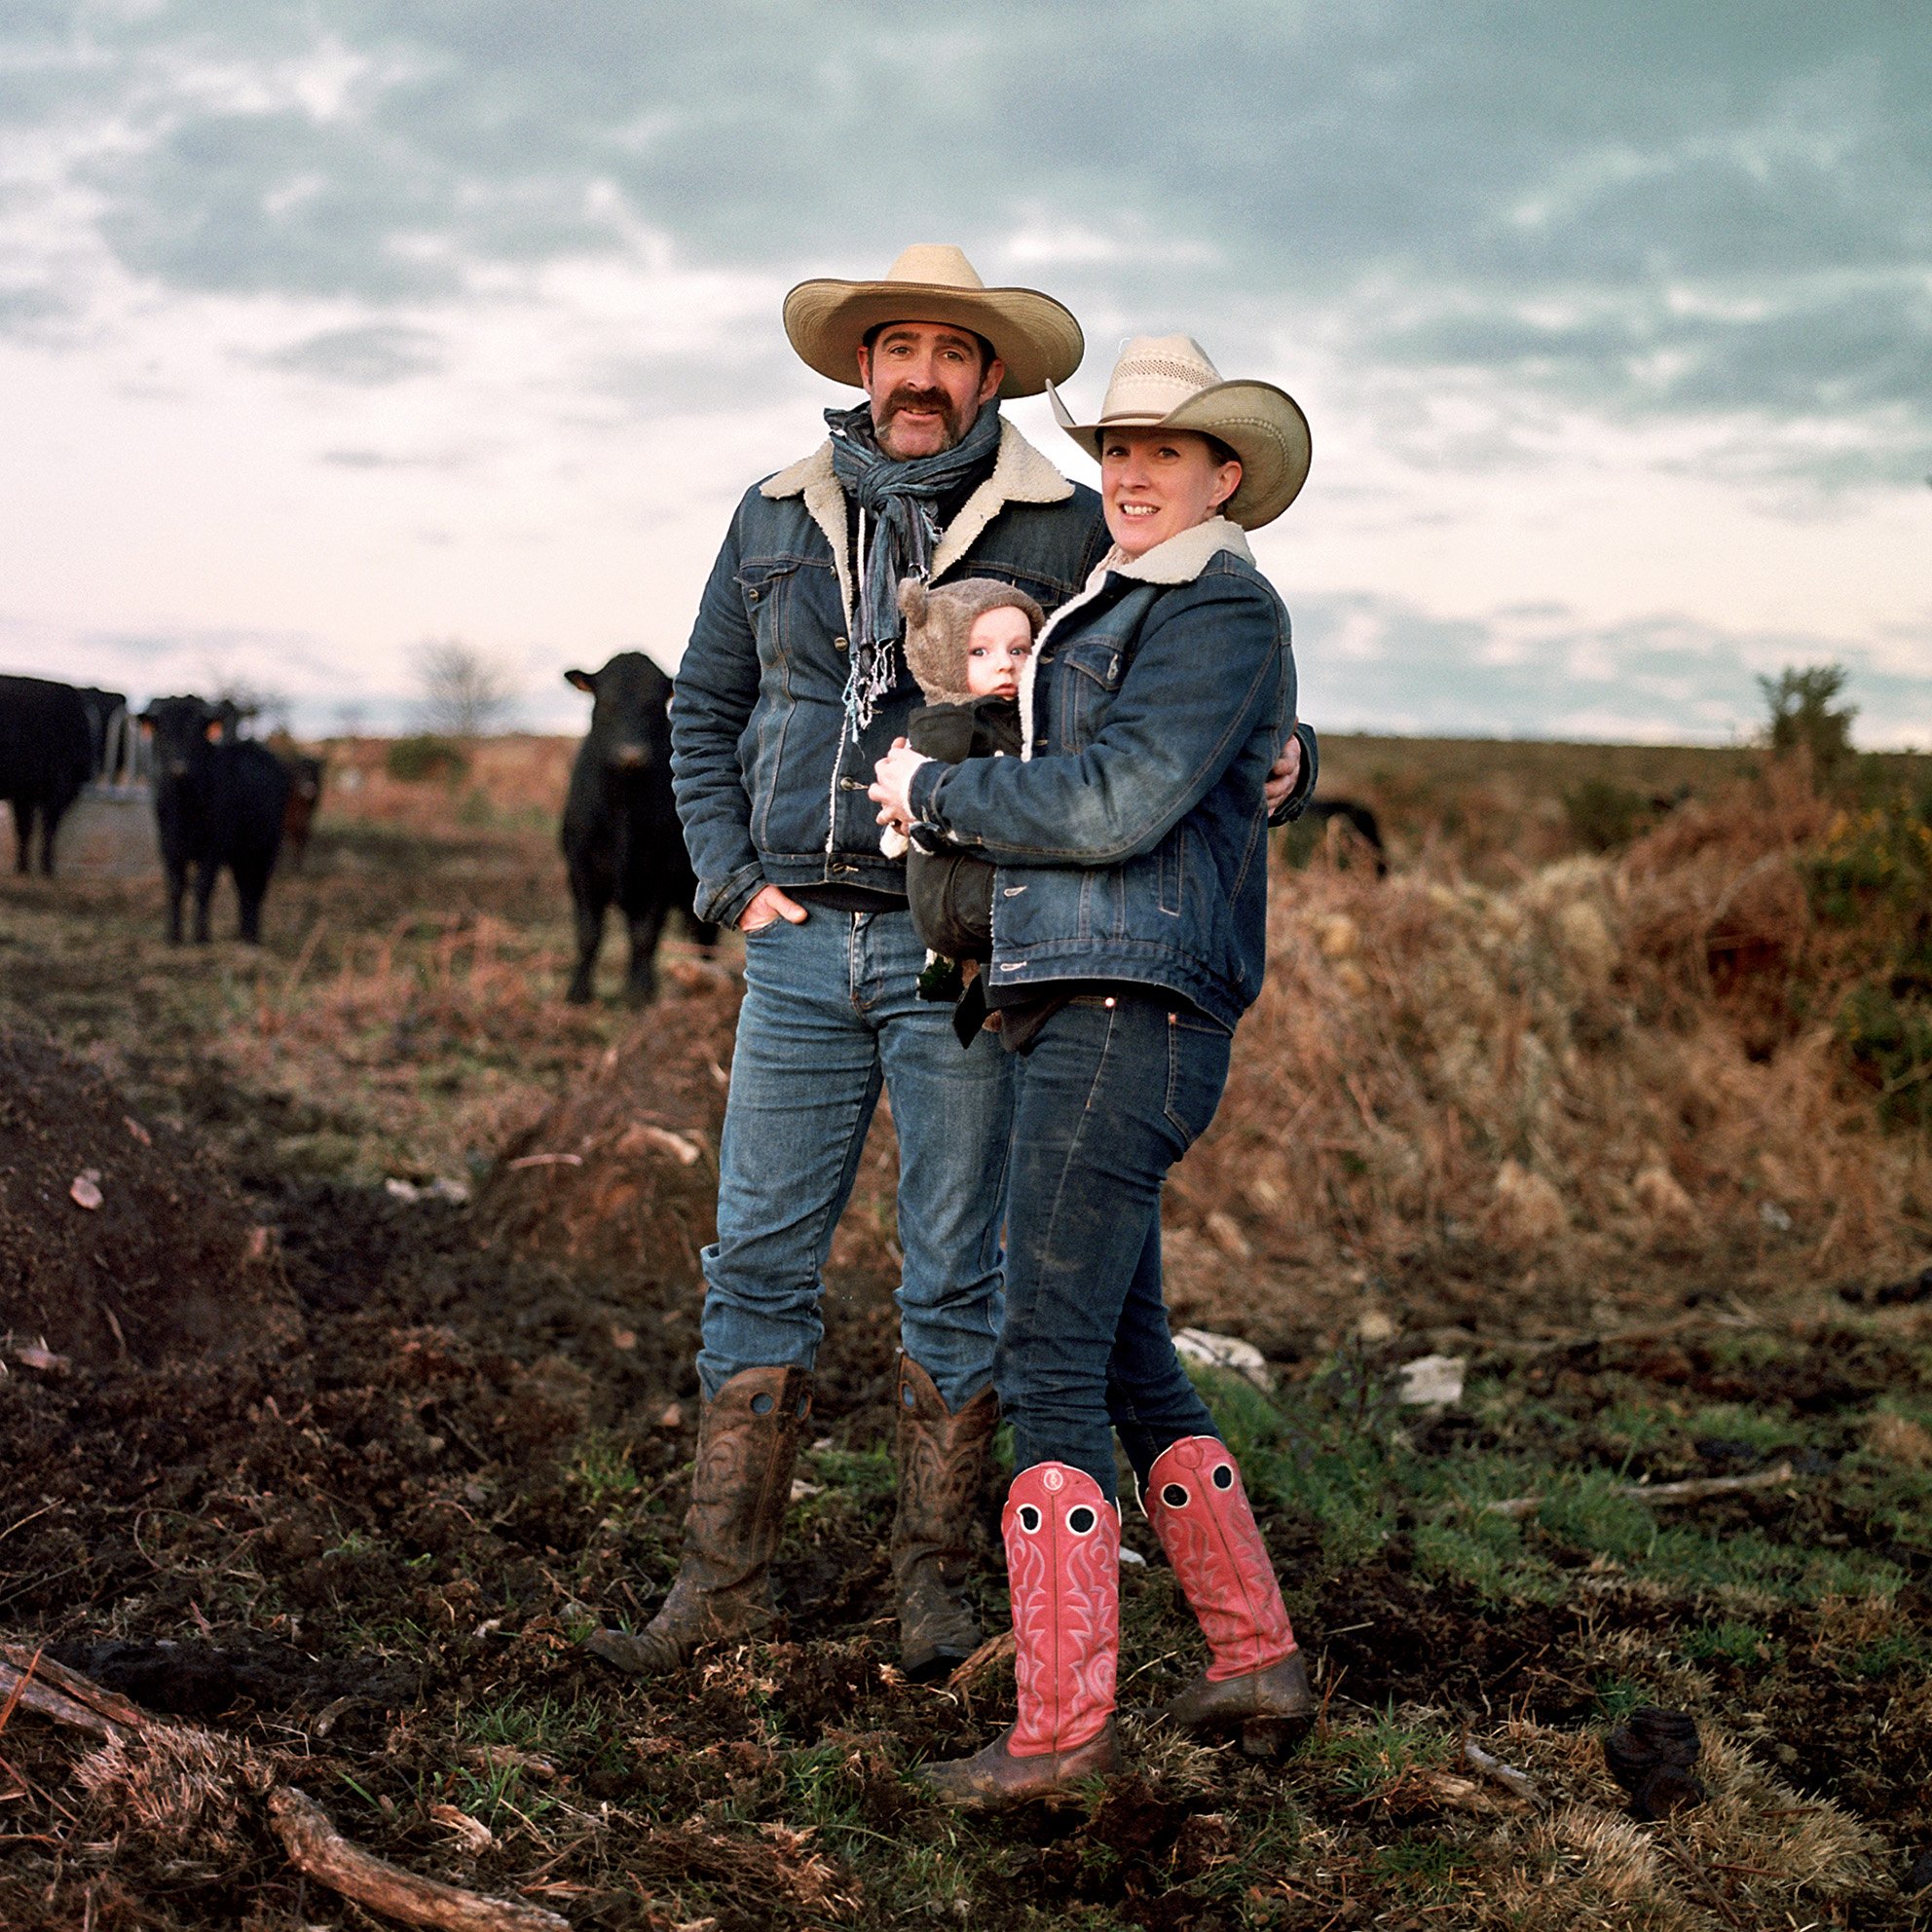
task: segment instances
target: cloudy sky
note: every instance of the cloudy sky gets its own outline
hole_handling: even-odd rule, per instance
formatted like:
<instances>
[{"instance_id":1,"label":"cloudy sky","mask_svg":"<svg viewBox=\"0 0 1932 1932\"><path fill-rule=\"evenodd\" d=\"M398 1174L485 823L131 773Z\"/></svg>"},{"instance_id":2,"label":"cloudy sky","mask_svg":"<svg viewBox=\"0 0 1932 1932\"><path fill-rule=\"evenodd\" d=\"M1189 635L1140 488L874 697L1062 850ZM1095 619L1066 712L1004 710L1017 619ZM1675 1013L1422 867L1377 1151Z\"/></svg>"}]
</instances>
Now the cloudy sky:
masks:
<instances>
[{"instance_id":1,"label":"cloudy sky","mask_svg":"<svg viewBox=\"0 0 1932 1932\"><path fill-rule=\"evenodd\" d=\"M1932 744L1932 38L1914 0L1592 0L1167 4L648 4L648 0L5 0L0 34L0 665L149 692L242 682L286 693L306 729L407 724L422 641L456 635L514 667L528 724L568 727L582 715L560 671L634 646L674 664L731 504L746 485L811 447L837 393L793 359L777 321L784 290L803 276L875 274L910 240L958 241L988 279L1043 286L1074 307L1090 345L1072 398L1095 403L1125 334L1187 329L1224 368L1291 388L1314 423L1317 464L1304 498L1257 547L1295 614L1305 714L1332 728L1726 740L1757 725L1756 673L1835 658L1851 669L1862 742ZM1092 473L1031 401L1013 414L1072 474Z\"/></svg>"}]
</instances>

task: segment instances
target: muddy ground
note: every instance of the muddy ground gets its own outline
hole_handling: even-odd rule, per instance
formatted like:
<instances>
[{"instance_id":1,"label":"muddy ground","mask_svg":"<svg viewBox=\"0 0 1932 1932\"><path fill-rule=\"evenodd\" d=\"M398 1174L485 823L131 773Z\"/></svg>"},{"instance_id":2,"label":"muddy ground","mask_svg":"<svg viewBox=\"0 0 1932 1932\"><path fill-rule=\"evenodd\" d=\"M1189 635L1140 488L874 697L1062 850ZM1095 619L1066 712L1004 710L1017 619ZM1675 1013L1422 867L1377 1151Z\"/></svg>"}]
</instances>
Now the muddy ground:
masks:
<instances>
[{"instance_id":1,"label":"muddy ground","mask_svg":"<svg viewBox=\"0 0 1932 1932\"><path fill-rule=\"evenodd\" d=\"M974 1825L930 1806L906 1774L923 1759L976 1747L1011 1716L1011 1670L996 1661L957 1689L903 1683L885 1612L892 1258L884 1134L835 1259L813 1437L779 1569L789 1618L782 1641L714 1656L658 1685L611 1678L577 1648L593 1617L641 1622L668 1583L692 1433L697 1277L735 990L730 973L675 945L668 995L646 1017L559 1004L568 936L555 859L518 826L424 836L324 823L304 874L278 882L266 950L167 951L147 888L0 884L0 977L9 1025L82 1057L116 1108L196 1170L277 1269L301 1328L213 1356L194 1337L50 1362L17 1327L0 1380L0 1633L254 1750L320 1801L345 1833L410 1869L545 1904L580 1927L973 1926L1912 1926L1930 1913L1913 1866L1932 1846L1932 1323L1911 1287L1796 1281L1765 1306L1713 1303L1690 1279L1658 1280L1645 1307L1597 1337L1541 1331L1533 1309L1438 1332L1391 1286L1396 1318L1339 1345L1332 1322L1257 1305L1275 1389L1215 1381L1210 1392L1244 1458L1326 1704L1302 1751L1279 1767L1164 1740L1131 1721L1133 1768L1064 1813ZM168 1818L125 1780L88 1787L85 1739L16 1711L0 1732L0 1922L10 1927L344 1927L374 1922L292 1874L256 1808ZM1603 1730L1641 1703L1691 1711L1705 1734L1703 1807L1640 1827L1603 1765ZM1153 1561L1124 1572L1124 1706L1140 1711L1197 1668L1201 1649L1143 1521L1128 1511L1126 1542ZM1399 1405L1398 1364L1444 1347L1468 1361L1463 1398L1438 1413ZM1623 1486L1783 1470L1765 1485L1654 1507ZM43 1113L71 1104L38 1044L9 1062ZM1531 1774L1538 1806L1465 1763L1468 1737ZM1004 1622L989 1499L980 1586L989 1628ZM1524 1494L1542 1501L1519 1517L1481 1506Z\"/></svg>"}]
</instances>

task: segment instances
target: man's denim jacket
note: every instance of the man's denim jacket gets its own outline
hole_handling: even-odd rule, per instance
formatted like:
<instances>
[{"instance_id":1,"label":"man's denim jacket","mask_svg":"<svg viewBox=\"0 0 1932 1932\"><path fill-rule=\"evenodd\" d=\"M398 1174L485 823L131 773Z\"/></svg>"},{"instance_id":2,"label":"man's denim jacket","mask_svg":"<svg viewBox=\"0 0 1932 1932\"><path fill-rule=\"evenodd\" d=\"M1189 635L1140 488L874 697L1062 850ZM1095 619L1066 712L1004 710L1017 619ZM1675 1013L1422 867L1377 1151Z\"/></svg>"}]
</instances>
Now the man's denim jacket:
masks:
<instances>
[{"instance_id":1,"label":"man's denim jacket","mask_svg":"<svg viewBox=\"0 0 1932 1932\"><path fill-rule=\"evenodd\" d=\"M999 988L1078 979L1144 983L1177 992L1230 1029L1260 990L1265 963L1267 826L1264 781L1295 715L1295 679L1286 608L1255 566L1241 529L1216 517L1132 560L1113 561L1045 629L1021 698L1029 758L922 763L913 774L910 799L918 827L994 860L992 984ZM1312 789L1314 743L1305 732L1302 798Z\"/></svg>"},{"instance_id":2,"label":"man's denim jacket","mask_svg":"<svg viewBox=\"0 0 1932 1932\"><path fill-rule=\"evenodd\" d=\"M750 491L742 501L710 578L675 686L672 723L674 790L698 882L694 910L704 920L733 924L762 885L843 884L904 893L904 864L881 853L875 808L866 796L874 768L924 697L905 669L862 734L851 730L844 710L853 609L847 500L832 471L830 444ZM1079 588L1107 546L1096 495L1064 477L1005 422L994 467L947 526L935 552L933 577L984 575L1017 585L1051 612Z\"/></svg>"}]
</instances>

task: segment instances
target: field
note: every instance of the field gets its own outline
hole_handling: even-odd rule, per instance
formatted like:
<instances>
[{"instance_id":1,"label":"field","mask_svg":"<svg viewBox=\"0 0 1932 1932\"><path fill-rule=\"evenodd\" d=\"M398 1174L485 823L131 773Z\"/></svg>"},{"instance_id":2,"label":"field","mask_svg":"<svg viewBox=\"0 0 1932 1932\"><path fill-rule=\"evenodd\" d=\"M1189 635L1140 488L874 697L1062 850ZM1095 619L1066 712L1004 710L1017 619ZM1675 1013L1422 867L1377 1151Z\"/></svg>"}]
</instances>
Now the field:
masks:
<instances>
[{"instance_id":1,"label":"field","mask_svg":"<svg viewBox=\"0 0 1932 1932\"><path fill-rule=\"evenodd\" d=\"M669 1579L695 1417L691 1356L737 986L732 943L712 961L674 934L658 1004L586 1008L564 1006L570 921L553 830L569 747L537 738L484 741L465 775L399 780L375 740L331 745L329 793L305 867L277 877L260 949L163 946L158 885L0 880L0 1639L91 1672L206 1740L192 1775L159 1744L116 1750L18 1709L0 1715L0 1923L12 1928L343 1928L378 1922L290 1871L259 1800L266 1779L299 1784L354 1841L413 1871L547 1907L580 1928L876 1927L1905 1927L1932 1920L1932 849L1923 761L1866 761L1837 793L1750 752L1341 740L1324 745L1324 787L1373 803L1393 861L1386 878L1340 833L1295 839L1277 872L1269 991L1243 1026L1223 1116L1175 1175L1167 1213L1171 1298L1185 1321L1256 1344L1267 1383L1201 1372L1255 1495L1324 1702L1319 1724L1281 1767L1173 1741L1133 1717L1197 1668L1201 1647L1142 1517L1127 1508L1122 1680L1133 1767L1068 1811L971 1824L932 1807L905 1774L987 1738L1011 1715L1012 1667L995 1653L951 1687L904 1683L884 1612L894 1249L891 1123L880 1120L833 1258L814 1427L782 1556L783 1636L645 1687L608 1676L577 1648L593 1620L643 1620ZM1640 1823L1604 1764L1604 1731L1646 1703L1696 1717L1704 1804ZM154 1261L119 1301L147 1233L112 1213L139 1186L177 1255L233 1246L234 1301L200 1343L150 1340L201 1263ZM108 1327L25 1298L36 1242L69 1258ZM1404 1363L1454 1357L1447 1400L1405 1402ZM9 1169L58 1174L44 1211L8 1215ZM978 1586L990 1629L1005 1622L990 1500ZM92 1221L66 1194L69 1169L107 1195ZM1530 1797L1465 1755L1471 1744L1529 1777Z\"/></svg>"}]
</instances>

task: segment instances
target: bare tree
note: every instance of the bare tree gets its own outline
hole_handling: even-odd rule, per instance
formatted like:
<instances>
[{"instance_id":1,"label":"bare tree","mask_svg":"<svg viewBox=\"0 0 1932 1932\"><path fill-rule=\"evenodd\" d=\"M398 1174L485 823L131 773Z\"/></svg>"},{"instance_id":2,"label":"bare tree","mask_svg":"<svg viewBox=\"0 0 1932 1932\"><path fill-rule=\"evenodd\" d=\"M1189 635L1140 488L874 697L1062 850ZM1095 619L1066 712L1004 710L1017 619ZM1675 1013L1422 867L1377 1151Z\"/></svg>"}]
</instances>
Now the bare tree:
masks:
<instances>
[{"instance_id":1,"label":"bare tree","mask_svg":"<svg viewBox=\"0 0 1932 1932\"><path fill-rule=\"evenodd\" d=\"M461 738L476 737L502 725L515 704L516 692L512 676L502 662L455 637L425 642L416 652L416 668L422 691L425 723L433 731Z\"/></svg>"},{"instance_id":2,"label":"bare tree","mask_svg":"<svg viewBox=\"0 0 1932 1932\"><path fill-rule=\"evenodd\" d=\"M290 734L294 707L290 695L276 687L259 684L247 676L216 670L211 677L212 700L218 707L231 707L233 718L247 735Z\"/></svg>"}]
</instances>

